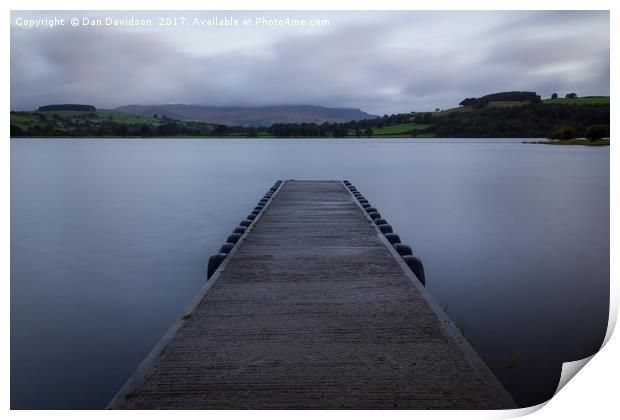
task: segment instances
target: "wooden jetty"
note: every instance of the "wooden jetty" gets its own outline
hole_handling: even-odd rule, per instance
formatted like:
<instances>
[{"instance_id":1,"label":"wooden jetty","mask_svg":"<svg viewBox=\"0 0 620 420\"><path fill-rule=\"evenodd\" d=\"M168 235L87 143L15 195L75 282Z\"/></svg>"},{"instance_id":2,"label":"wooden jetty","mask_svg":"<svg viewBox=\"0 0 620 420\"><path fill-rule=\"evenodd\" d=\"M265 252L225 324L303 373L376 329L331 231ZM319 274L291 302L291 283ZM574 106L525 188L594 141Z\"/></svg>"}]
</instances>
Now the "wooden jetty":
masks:
<instances>
[{"instance_id":1,"label":"wooden jetty","mask_svg":"<svg viewBox=\"0 0 620 420\"><path fill-rule=\"evenodd\" d=\"M113 409L494 409L516 407L510 396L430 296L344 184L338 181L285 181L279 188L180 318L170 329L108 406Z\"/></svg>"}]
</instances>

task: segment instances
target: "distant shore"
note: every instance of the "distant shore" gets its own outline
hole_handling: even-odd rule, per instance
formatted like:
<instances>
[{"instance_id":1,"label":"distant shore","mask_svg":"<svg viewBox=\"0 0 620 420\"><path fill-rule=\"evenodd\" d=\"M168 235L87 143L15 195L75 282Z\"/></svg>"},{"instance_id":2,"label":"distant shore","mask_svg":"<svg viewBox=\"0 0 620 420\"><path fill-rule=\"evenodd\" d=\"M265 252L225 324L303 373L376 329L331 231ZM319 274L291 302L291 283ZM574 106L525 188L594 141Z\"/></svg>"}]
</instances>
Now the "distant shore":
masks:
<instances>
[{"instance_id":1,"label":"distant shore","mask_svg":"<svg viewBox=\"0 0 620 420\"><path fill-rule=\"evenodd\" d=\"M199 137L296 138L512 138L523 140L539 141L549 137L560 138L609 137L610 97L596 97L543 99L534 92L500 92L476 98L465 98L457 107L441 110L398 113L379 117L356 109L326 108L311 106L285 106L267 111L264 107L251 113L248 109L203 107L192 105L161 105L154 107L125 106L111 110L102 110L87 104L56 104L40 106L36 111L10 111L10 132L12 137L145 137ZM595 128L597 134L587 134ZM557 137L551 132L563 132Z\"/></svg>"},{"instance_id":2,"label":"distant shore","mask_svg":"<svg viewBox=\"0 0 620 420\"><path fill-rule=\"evenodd\" d=\"M272 140L320 139L331 140L358 139L363 140L368 140L372 139L379 140L401 139L422 140L445 139L461 140L464 141L490 139L489 137L469 137L457 138L447 137L443 138L431 137L382 136L362 137L347 136L335 138L331 137L302 136L294 137L282 137L261 135L256 137L234 136L236 135L224 136L200 135L163 135L161 136L66 136L11 136L10 139L81 139L85 140L114 139L126 139L130 140L141 139L211 139L215 140L230 139L261 140L261 139ZM570 145L597 146L610 146L609 138L592 141L585 139L561 140L538 140L530 141L522 140L522 144ZM498 137L493 139L518 140L513 137Z\"/></svg>"},{"instance_id":3,"label":"distant shore","mask_svg":"<svg viewBox=\"0 0 620 420\"><path fill-rule=\"evenodd\" d=\"M530 144L536 144L559 145L573 145L596 146L610 146L610 139L603 139L591 141L586 139L574 139L572 140L557 140L535 141L530 142L528 141L524 141L521 143Z\"/></svg>"}]
</instances>

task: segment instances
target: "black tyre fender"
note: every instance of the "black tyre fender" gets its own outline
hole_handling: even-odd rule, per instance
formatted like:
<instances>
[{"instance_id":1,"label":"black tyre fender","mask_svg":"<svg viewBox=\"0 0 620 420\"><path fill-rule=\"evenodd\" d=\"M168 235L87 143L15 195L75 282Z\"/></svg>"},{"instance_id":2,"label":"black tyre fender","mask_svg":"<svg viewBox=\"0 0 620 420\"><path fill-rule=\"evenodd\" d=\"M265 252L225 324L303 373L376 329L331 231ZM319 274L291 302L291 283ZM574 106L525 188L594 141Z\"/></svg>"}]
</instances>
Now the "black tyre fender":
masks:
<instances>
[{"instance_id":1,"label":"black tyre fender","mask_svg":"<svg viewBox=\"0 0 620 420\"><path fill-rule=\"evenodd\" d=\"M226 254L228 254L232 248L236 245L233 243L224 243L221 247L219 251L219 253Z\"/></svg>"},{"instance_id":2,"label":"black tyre fender","mask_svg":"<svg viewBox=\"0 0 620 420\"><path fill-rule=\"evenodd\" d=\"M398 253L398 254L402 256L413 255L412 249L408 246L403 244L393 244L393 246Z\"/></svg>"},{"instance_id":3,"label":"black tyre fender","mask_svg":"<svg viewBox=\"0 0 620 420\"><path fill-rule=\"evenodd\" d=\"M226 258L227 254L222 253L218 253L213 255L209 258L207 270L207 279L209 279L221 264L224 260Z\"/></svg>"},{"instance_id":4,"label":"black tyre fender","mask_svg":"<svg viewBox=\"0 0 620 420\"><path fill-rule=\"evenodd\" d=\"M403 256L403 259L407 265L416 276L421 283L425 286L426 282L425 277L424 267L421 261L418 257L412 255Z\"/></svg>"},{"instance_id":5,"label":"black tyre fender","mask_svg":"<svg viewBox=\"0 0 620 420\"><path fill-rule=\"evenodd\" d=\"M391 225L387 224L383 225L379 225L378 227L382 233L386 234L391 233L393 233L393 229L392 229Z\"/></svg>"},{"instance_id":6,"label":"black tyre fender","mask_svg":"<svg viewBox=\"0 0 620 420\"><path fill-rule=\"evenodd\" d=\"M386 238L390 243L391 244L397 244L401 242L400 236L394 233L385 233L384 235Z\"/></svg>"},{"instance_id":7,"label":"black tyre fender","mask_svg":"<svg viewBox=\"0 0 620 420\"><path fill-rule=\"evenodd\" d=\"M226 242L236 244L241 237L242 235L238 233L233 233L227 237Z\"/></svg>"}]
</instances>

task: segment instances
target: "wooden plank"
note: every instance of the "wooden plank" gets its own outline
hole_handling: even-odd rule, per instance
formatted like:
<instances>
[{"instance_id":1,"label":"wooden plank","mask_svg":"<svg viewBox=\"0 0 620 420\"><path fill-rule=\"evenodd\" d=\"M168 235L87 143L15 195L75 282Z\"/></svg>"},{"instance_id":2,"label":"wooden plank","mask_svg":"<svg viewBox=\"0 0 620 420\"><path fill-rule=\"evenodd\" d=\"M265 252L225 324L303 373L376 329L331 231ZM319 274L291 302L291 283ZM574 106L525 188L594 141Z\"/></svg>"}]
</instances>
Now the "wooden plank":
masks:
<instances>
[{"instance_id":1,"label":"wooden plank","mask_svg":"<svg viewBox=\"0 0 620 420\"><path fill-rule=\"evenodd\" d=\"M464 409L513 408L514 402L401 260L342 183L335 181L286 181L269 204L187 310L191 319L177 321L110 404L109 408L136 409L159 409L410 408L460 408Z\"/></svg>"}]
</instances>

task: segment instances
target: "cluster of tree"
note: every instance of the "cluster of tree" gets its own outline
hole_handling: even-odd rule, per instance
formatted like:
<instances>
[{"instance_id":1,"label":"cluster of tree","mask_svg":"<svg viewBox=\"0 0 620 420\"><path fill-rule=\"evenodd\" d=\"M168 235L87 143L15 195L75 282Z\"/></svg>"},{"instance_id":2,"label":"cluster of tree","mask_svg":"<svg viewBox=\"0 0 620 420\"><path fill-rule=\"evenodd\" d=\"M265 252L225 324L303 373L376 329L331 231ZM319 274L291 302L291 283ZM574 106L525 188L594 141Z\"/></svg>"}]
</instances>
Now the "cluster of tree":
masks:
<instances>
[{"instance_id":1,"label":"cluster of tree","mask_svg":"<svg viewBox=\"0 0 620 420\"><path fill-rule=\"evenodd\" d=\"M609 125L610 117L610 110L609 105L589 106L529 104L524 106L490 108L486 108L471 112L454 112L433 118L434 131L437 137L463 137L467 138L486 137L547 137L550 132L557 127L569 126L574 128L578 136L583 136L587 128L594 125Z\"/></svg>"},{"instance_id":2,"label":"cluster of tree","mask_svg":"<svg viewBox=\"0 0 620 420\"><path fill-rule=\"evenodd\" d=\"M318 125L313 123L277 123L270 126L267 132L276 137L327 137L330 135L329 124Z\"/></svg>"},{"instance_id":3,"label":"cluster of tree","mask_svg":"<svg viewBox=\"0 0 620 420\"><path fill-rule=\"evenodd\" d=\"M553 129L547 137L554 140L571 140L580 137L577 130L573 127L564 125ZM604 138L609 138L610 134L610 125L594 125L587 128L582 136L591 141L600 140Z\"/></svg>"},{"instance_id":4,"label":"cluster of tree","mask_svg":"<svg viewBox=\"0 0 620 420\"><path fill-rule=\"evenodd\" d=\"M548 137L549 139L558 140L571 140L577 138L577 132L575 128L570 126L562 126L557 128L556 128L551 131Z\"/></svg>"},{"instance_id":5,"label":"cluster of tree","mask_svg":"<svg viewBox=\"0 0 620 420\"><path fill-rule=\"evenodd\" d=\"M412 122L427 124L431 123L433 118L431 113L422 113L418 114L406 113L385 115L383 117L339 123L331 123L325 122L321 124L309 123L276 123L264 129L264 133L277 137L331 137L340 138L349 136L362 137L373 137L373 128L380 128L391 125ZM410 134L414 135L418 132L427 130L413 130Z\"/></svg>"},{"instance_id":6,"label":"cluster of tree","mask_svg":"<svg viewBox=\"0 0 620 420\"><path fill-rule=\"evenodd\" d=\"M573 92L574 93L569 93L565 95L565 98L572 99L577 98L578 96L577 94ZM551 99L556 99L558 98L558 94L557 93L553 93L551 96Z\"/></svg>"},{"instance_id":7,"label":"cluster of tree","mask_svg":"<svg viewBox=\"0 0 620 420\"><path fill-rule=\"evenodd\" d=\"M69 104L57 104L53 105L40 106L37 110L41 112L48 111L96 111L96 107L91 105Z\"/></svg>"},{"instance_id":8,"label":"cluster of tree","mask_svg":"<svg viewBox=\"0 0 620 420\"><path fill-rule=\"evenodd\" d=\"M598 140L605 138L610 138L610 125L595 125L588 128L585 133L585 137L589 140L593 141Z\"/></svg>"},{"instance_id":9,"label":"cluster of tree","mask_svg":"<svg viewBox=\"0 0 620 420\"><path fill-rule=\"evenodd\" d=\"M372 135L372 128L368 127L364 129L360 129L355 121L347 123L324 123L319 125L314 123L276 123L265 129L265 134L277 137L331 137L340 138L348 136L352 129L360 138L363 133Z\"/></svg>"},{"instance_id":10,"label":"cluster of tree","mask_svg":"<svg viewBox=\"0 0 620 420\"><path fill-rule=\"evenodd\" d=\"M541 97L534 92L520 91L511 91L509 92L502 92L486 95L479 98L466 98L458 104L462 106L469 106L476 109L480 109L485 107L490 102L503 101L520 102L541 103Z\"/></svg>"}]
</instances>

